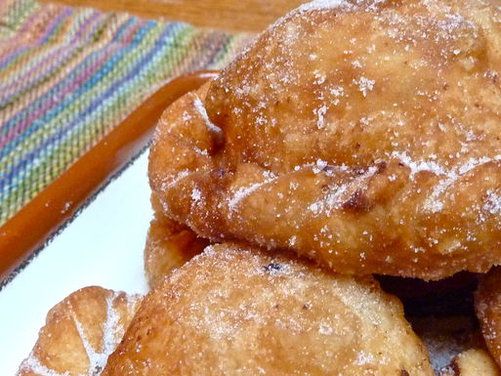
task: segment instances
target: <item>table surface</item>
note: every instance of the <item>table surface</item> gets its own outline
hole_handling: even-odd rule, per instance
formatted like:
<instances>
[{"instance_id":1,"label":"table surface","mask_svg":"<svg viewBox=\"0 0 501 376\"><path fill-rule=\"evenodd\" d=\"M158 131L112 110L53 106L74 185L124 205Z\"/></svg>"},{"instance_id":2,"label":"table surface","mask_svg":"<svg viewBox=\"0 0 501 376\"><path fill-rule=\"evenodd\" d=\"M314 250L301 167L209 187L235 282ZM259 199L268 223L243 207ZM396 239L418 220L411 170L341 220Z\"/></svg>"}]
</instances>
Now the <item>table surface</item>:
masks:
<instances>
[{"instance_id":1,"label":"table surface","mask_svg":"<svg viewBox=\"0 0 501 376\"><path fill-rule=\"evenodd\" d=\"M40 0L46 2L53 2L76 6L92 7L107 11L124 11L147 18L180 20L198 26L215 28L234 31L255 32L262 30L276 19L307 0L105 0Z\"/></svg>"}]
</instances>

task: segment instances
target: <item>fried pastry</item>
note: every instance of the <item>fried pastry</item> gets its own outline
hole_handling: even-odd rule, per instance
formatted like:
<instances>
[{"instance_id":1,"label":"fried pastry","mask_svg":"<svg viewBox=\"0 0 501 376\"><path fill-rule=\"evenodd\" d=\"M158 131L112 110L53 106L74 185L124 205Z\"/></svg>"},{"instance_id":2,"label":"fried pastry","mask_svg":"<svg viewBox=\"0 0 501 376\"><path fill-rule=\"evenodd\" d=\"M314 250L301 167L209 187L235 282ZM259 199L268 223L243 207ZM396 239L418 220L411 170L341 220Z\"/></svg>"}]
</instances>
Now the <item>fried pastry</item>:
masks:
<instances>
[{"instance_id":1,"label":"fried pastry","mask_svg":"<svg viewBox=\"0 0 501 376\"><path fill-rule=\"evenodd\" d=\"M499 267L491 270L481 281L475 295L475 307L481 326L485 341L489 350L497 363L501 368L501 268Z\"/></svg>"},{"instance_id":2,"label":"fried pastry","mask_svg":"<svg viewBox=\"0 0 501 376\"><path fill-rule=\"evenodd\" d=\"M154 194L152 196L152 203L155 213L155 218L151 221L147 237L144 254L145 273L147 277L150 287L155 287L172 269L180 267L194 256L199 253L208 245L207 241L196 236L187 226L181 225L167 218L157 209L158 203Z\"/></svg>"},{"instance_id":3,"label":"fried pastry","mask_svg":"<svg viewBox=\"0 0 501 376\"><path fill-rule=\"evenodd\" d=\"M207 245L205 241L197 237L190 229L169 220L162 222L154 218L150 224L145 249L145 271L149 285L153 289L170 271L183 265L194 256L200 253L203 249Z\"/></svg>"},{"instance_id":4,"label":"fried pastry","mask_svg":"<svg viewBox=\"0 0 501 376\"><path fill-rule=\"evenodd\" d=\"M380 1L320 0L302 6L270 27L206 89L187 95L166 111L157 131L151 153L149 174L152 188L159 195L165 215L192 228L198 235L216 241L237 239L273 249L290 249L307 256L339 273L365 275L373 273L437 280L463 270L484 272L501 261L501 144L499 133L501 114L501 90L499 72L501 65L501 10L492 3L480 0L434 0Z\"/></svg>"},{"instance_id":5,"label":"fried pastry","mask_svg":"<svg viewBox=\"0 0 501 376\"><path fill-rule=\"evenodd\" d=\"M308 263L284 255L246 248L232 244L208 246L203 253L172 273L146 297L117 350L111 356L102 375L207 375L238 374L242 375L277 374L410 375L432 375L426 350L403 317L402 307L399 300L381 291L377 283L370 277L360 280L328 273Z\"/></svg>"},{"instance_id":6,"label":"fried pastry","mask_svg":"<svg viewBox=\"0 0 501 376\"><path fill-rule=\"evenodd\" d=\"M455 357L451 365L439 373L440 376L499 376L501 373L496 364L485 350L479 349L471 349L461 353L456 357Z\"/></svg>"},{"instance_id":7,"label":"fried pastry","mask_svg":"<svg viewBox=\"0 0 501 376\"><path fill-rule=\"evenodd\" d=\"M30 355L21 365L18 372L19 376L59 376L100 375L109 356L121 340L123 335L137 308L140 297L136 295L128 295L122 292L116 292L99 287L86 287L71 294L48 312L45 326L40 330L38 339Z\"/></svg>"}]
</instances>

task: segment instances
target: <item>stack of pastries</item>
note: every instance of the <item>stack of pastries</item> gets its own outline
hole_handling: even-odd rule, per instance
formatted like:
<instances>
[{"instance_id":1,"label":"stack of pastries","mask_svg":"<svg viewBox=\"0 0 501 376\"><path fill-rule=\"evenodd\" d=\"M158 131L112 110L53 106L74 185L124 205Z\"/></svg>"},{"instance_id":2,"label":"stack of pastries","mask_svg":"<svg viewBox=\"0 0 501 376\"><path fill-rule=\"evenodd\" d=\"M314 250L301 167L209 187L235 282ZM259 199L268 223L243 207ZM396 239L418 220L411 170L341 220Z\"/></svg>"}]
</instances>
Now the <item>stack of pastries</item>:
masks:
<instances>
[{"instance_id":1,"label":"stack of pastries","mask_svg":"<svg viewBox=\"0 0 501 376\"><path fill-rule=\"evenodd\" d=\"M149 174L154 212L146 244L145 267L152 291L138 303L139 298L98 288L79 290L52 310L31 355L20 365L20 375L434 375L500 375L501 362L501 268L501 194L501 7L493 0L317 0L299 7L267 29L213 81L179 99L166 110L159 122L150 153ZM411 325L408 321L417 311L422 313Z\"/></svg>"}]
</instances>

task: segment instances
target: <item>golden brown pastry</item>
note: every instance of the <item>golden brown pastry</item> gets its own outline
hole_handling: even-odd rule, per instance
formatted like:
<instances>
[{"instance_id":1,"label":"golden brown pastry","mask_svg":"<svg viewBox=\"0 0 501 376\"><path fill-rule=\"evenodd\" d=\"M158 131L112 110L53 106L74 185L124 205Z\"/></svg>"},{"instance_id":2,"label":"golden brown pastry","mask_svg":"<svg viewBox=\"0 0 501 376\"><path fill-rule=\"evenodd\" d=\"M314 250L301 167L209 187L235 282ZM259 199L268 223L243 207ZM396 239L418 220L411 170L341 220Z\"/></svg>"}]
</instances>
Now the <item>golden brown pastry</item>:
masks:
<instances>
[{"instance_id":1,"label":"golden brown pastry","mask_svg":"<svg viewBox=\"0 0 501 376\"><path fill-rule=\"evenodd\" d=\"M320 375L432 375L426 351L403 316L402 306L397 299L382 292L373 278L357 281L351 278L327 273L310 264L279 254L272 254L231 244L208 246L203 253L172 273L146 297L117 350L110 357L103 375L257 375L262 374L285 375L299 374Z\"/></svg>"},{"instance_id":2,"label":"golden brown pastry","mask_svg":"<svg viewBox=\"0 0 501 376\"><path fill-rule=\"evenodd\" d=\"M495 362L485 350L479 349L470 349L456 356L450 366L443 370L440 374L442 376L499 376L501 373Z\"/></svg>"},{"instance_id":3,"label":"golden brown pastry","mask_svg":"<svg viewBox=\"0 0 501 376\"><path fill-rule=\"evenodd\" d=\"M71 294L48 312L45 326L40 330L38 339L30 355L20 366L18 375L25 376L62 376L99 375L103 369L109 356L121 340L123 335L137 308L140 297L136 295L128 295L122 292L116 292L99 287L86 287Z\"/></svg>"},{"instance_id":4,"label":"golden brown pastry","mask_svg":"<svg viewBox=\"0 0 501 376\"><path fill-rule=\"evenodd\" d=\"M152 203L155 213L155 217L151 222L147 237L144 256L145 271L150 287L154 287L163 280L164 276L166 275L173 269L181 266L203 250L208 245L207 241L196 236L187 226L181 225L163 216L158 209L158 203L154 194L152 196Z\"/></svg>"},{"instance_id":5,"label":"golden brown pastry","mask_svg":"<svg viewBox=\"0 0 501 376\"><path fill-rule=\"evenodd\" d=\"M150 157L150 178L153 189L159 195L165 215L192 228L198 235L215 240L239 239L269 248L286 248L307 256L340 273L361 275L375 273L439 280L462 270L485 272L494 264L501 264L501 145L499 127L501 119L501 39L500 8L493 3L480 0L433 0L377 1L322 0L304 5L269 28L212 83L206 95L204 90L188 95L168 109L159 125Z\"/></svg>"},{"instance_id":6,"label":"golden brown pastry","mask_svg":"<svg viewBox=\"0 0 501 376\"><path fill-rule=\"evenodd\" d=\"M475 296L475 307L478 318L480 322L484 338L488 348L498 365L501 367L501 268L499 267L491 270L481 281Z\"/></svg>"},{"instance_id":7,"label":"golden brown pastry","mask_svg":"<svg viewBox=\"0 0 501 376\"><path fill-rule=\"evenodd\" d=\"M156 219L153 219L150 224L145 249L145 270L148 281L151 288L155 287L170 271L183 265L193 257L201 252L206 245L206 241L199 238L189 229L172 221L167 220L163 223Z\"/></svg>"}]
</instances>

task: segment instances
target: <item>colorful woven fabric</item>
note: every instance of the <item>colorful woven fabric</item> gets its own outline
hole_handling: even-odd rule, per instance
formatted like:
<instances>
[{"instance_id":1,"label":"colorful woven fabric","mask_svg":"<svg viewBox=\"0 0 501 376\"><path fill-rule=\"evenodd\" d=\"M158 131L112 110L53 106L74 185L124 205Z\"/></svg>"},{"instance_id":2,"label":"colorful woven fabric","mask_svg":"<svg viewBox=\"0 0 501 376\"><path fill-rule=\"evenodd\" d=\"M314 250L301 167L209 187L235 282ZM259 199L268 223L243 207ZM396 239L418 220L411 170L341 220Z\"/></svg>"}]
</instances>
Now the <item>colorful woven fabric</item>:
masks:
<instances>
[{"instance_id":1,"label":"colorful woven fabric","mask_svg":"<svg viewBox=\"0 0 501 376\"><path fill-rule=\"evenodd\" d=\"M53 181L84 153L95 144L152 93L171 78L190 71L219 68L224 65L249 37L245 35L231 35L221 32L199 29L183 23L143 20L127 14L105 13L90 9L80 9L56 5L40 4L33 0L2 0L0 4L0 226L4 223L40 191Z\"/></svg>"}]
</instances>

